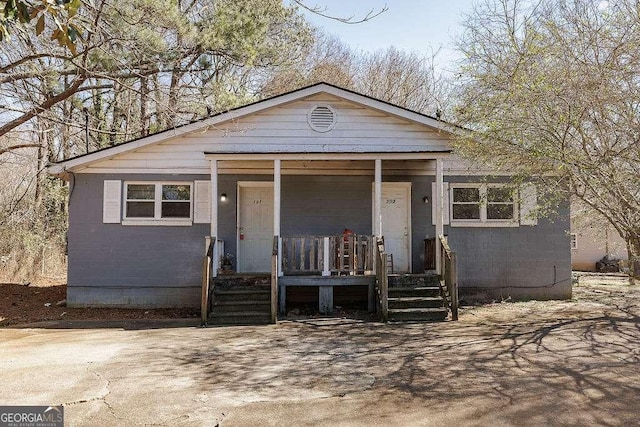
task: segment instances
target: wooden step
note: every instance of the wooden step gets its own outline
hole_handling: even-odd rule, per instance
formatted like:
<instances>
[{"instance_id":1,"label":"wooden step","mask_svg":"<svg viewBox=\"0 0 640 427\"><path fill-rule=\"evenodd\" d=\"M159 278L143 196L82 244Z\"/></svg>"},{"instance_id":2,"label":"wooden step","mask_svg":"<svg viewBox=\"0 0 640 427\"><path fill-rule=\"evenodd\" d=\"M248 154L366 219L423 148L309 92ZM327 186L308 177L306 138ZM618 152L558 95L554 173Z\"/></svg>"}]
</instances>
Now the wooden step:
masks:
<instances>
[{"instance_id":1,"label":"wooden step","mask_svg":"<svg viewBox=\"0 0 640 427\"><path fill-rule=\"evenodd\" d=\"M269 314L271 305L269 300L214 300L212 311L217 312L228 312L257 311Z\"/></svg>"},{"instance_id":2,"label":"wooden step","mask_svg":"<svg viewBox=\"0 0 640 427\"><path fill-rule=\"evenodd\" d=\"M217 301L270 301L270 290L266 289L231 289L227 290L219 289L214 289L214 303Z\"/></svg>"},{"instance_id":3,"label":"wooden step","mask_svg":"<svg viewBox=\"0 0 640 427\"><path fill-rule=\"evenodd\" d=\"M444 306L444 300L440 297L402 297L398 298L392 297L388 299L388 305L390 309L420 308L439 308Z\"/></svg>"},{"instance_id":4,"label":"wooden step","mask_svg":"<svg viewBox=\"0 0 640 427\"><path fill-rule=\"evenodd\" d=\"M426 287L437 286L439 282L439 276L435 274L403 274L393 275L393 274L388 276L389 282L389 287Z\"/></svg>"},{"instance_id":5,"label":"wooden step","mask_svg":"<svg viewBox=\"0 0 640 427\"><path fill-rule=\"evenodd\" d=\"M389 298L414 297L436 297L440 296L440 287L423 286L409 287L404 286L402 287L389 287Z\"/></svg>"},{"instance_id":6,"label":"wooden step","mask_svg":"<svg viewBox=\"0 0 640 427\"><path fill-rule=\"evenodd\" d=\"M220 275L213 279L213 282L216 288L224 288L226 289L240 287L270 287L271 279L270 275L235 274L233 275Z\"/></svg>"},{"instance_id":7,"label":"wooden step","mask_svg":"<svg viewBox=\"0 0 640 427\"><path fill-rule=\"evenodd\" d=\"M270 323L271 319L269 312L257 311L239 311L221 312L214 309L209 316L209 324L229 325L230 324L245 325L266 324Z\"/></svg>"},{"instance_id":8,"label":"wooden step","mask_svg":"<svg viewBox=\"0 0 640 427\"><path fill-rule=\"evenodd\" d=\"M439 308L418 308L396 309L389 309L388 316L389 321L443 321L447 318L448 312L443 306Z\"/></svg>"}]
</instances>

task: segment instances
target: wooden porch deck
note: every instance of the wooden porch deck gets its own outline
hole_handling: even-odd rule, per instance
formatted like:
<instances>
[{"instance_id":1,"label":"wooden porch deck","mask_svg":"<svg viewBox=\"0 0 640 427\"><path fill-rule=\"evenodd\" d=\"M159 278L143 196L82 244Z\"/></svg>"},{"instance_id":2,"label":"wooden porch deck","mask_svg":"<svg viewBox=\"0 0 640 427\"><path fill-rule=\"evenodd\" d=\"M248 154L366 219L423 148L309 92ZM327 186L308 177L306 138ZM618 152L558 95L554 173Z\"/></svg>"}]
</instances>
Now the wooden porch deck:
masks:
<instances>
[{"instance_id":1,"label":"wooden porch deck","mask_svg":"<svg viewBox=\"0 0 640 427\"><path fill-rule=\"evenodd\" d=\"M333 314L333 293L335 287L354 286L367 286L367 305L370 312L379 312L383 320L403 321L407 320L420 321L444 320L451 309L452 320L457 320L457 281L455 253L451 251L444 236L440 236L444 274L427 273L423 274L389 274L388 256L385 252L383 240L370 236L341 235L337 236L281 238L274 235L271 276L261 275L270 283L262 290L245 282L239 285L245 289L217 289L218 295L227 295L228 300L216 303L227 313L236 311L247 317L251 314L276 324L278 315L286 314L287 287L318 287L318 310L323 314ZM207 251L203 261L202 307L203 311L203 324L207 324L209 309L215 305L216 282L224 286L220 281L229 284L236 280L243 281L243 274L222 275L213 281L210 272L216 252L213 248L218 239L212 238L207 241ZM252 295L253 301L239 301L236 296L244 293ZM263 309L258 313L242 312L247 308L255 309L259 306ZM232 323L233 314L226 314L227 323ZM237 317L237 321L245 321L243 317Z\"/></svg>"}]
</instances>

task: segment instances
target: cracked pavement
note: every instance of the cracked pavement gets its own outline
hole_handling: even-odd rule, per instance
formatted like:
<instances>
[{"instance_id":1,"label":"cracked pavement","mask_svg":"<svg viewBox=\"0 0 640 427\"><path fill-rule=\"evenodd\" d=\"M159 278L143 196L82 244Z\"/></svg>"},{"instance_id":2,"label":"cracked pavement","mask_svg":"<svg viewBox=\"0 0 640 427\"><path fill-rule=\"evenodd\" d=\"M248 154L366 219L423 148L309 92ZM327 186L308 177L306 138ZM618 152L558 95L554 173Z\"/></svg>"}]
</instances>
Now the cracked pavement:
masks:
<instances>
[{"instance_id":1,"label":"cracked pavement","mask_svg":"<svg viewBox=\"0 0 640 427\"><path fill-rule=\"evenodd\" d=\"M577 287L575 300L490 305L462 310L460 322L391 324L368 323L357 320L326 318L282 322L277 326L248 326L207 328L129 323L127 327L82 328L83 324L65 324L69 329L46 328L0 329L0 405L65 405L66 425L320 425L523 425L617 425L636 424L640 411L640 291L630 287Z\"/></svg>"}]
</instances>

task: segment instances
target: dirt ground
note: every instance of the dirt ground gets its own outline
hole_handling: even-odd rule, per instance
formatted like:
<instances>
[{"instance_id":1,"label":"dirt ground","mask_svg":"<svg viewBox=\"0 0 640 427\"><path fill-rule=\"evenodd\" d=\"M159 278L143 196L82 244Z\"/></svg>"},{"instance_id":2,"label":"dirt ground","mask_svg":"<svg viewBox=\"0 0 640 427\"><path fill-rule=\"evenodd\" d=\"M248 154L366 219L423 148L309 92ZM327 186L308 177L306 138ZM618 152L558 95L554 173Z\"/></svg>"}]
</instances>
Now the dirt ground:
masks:
<instances>
[{"instance_id":1,"label":"dirt ground","mask_svg":"<svg viewBox=\"0 0 640 427\"><path fill-rule=\"evenodd\" d=\"M7 405L64 405L66 425L194 425L219 426L292 425L408 425L512 426L529 425L638 425L640 414L640 286L629 287L623 279L582 276L570 301L500 303L463 308L458 322L385 324L337 317L281 321L277 326L197 327L175 327L156 321L130 320L115 328L113 322L40 323L40 327L0 327L0 403Z\"/></svg>"},{"instance_id":2,"label":"dirt ground","mask_svg":"<svg viewBox=\"0 0 640 427\"><path fill-rule=\"evenodd\" d=\"M143 319L150 320L166 320L184 318L199 318L199 309L126 309L104 308L66 308L66 285L60 281L43 279L33 283L29 282L23 284L9 283L0 283L0 327L32 324L47 321L103 321ZM536 307L542 305L548 310L556 306L564 310L570 310L569 306L578 309L580 301L586 303L619 297L621 292L625 294L628 290L626 277L622 275L609 275L589 273L573 273L578 286L574 287L574 297L567 307L566 301L558 301L516 303L506 302L463 307L462 312L474 316L483 316L495 320L502 316L510 317L513 311L536 311ZM360 311L336 309L335 317L353 317L362 320L374 320L376 318ZM311 311L302 316L292 314L288 317L295 319L319 316Z\"/></svg>"},{"instance_id":3,"label":"dirt ground","mask_svg":"<svg viewBox=\"0 0 640 427\"><path fill-rule=\"evenodd\" d=\"M125 309L95 308L83 309L66 307L66 285L60 281L50 280L40 280L33 283L20 284L10 283L0 283L0 327L13 325L28 324L37 322L65 320L71 321L80 320L96 320L161 319L192 318L199 317L199 311L191 309Z\"/></svg>"}]
</instances>

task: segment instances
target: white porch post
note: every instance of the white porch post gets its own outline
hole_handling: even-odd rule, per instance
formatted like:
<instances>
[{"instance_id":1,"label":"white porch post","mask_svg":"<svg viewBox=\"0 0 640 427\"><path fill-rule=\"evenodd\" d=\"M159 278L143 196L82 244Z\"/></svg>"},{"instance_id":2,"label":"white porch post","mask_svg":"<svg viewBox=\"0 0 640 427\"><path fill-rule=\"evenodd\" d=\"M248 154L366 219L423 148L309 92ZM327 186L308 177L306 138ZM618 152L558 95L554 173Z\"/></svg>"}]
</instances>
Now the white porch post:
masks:
<instances>
[{"instance_id":1,"label":"white porch post","mask_svg":"<svg viewBox=\"0 0 640 427\"><path fill-rule=\"evenodd\" d=\"M218 234L218 162L215 158L210 161L211 177L211 183L210 187L211 189L210 200L211 198L210 233L211 237L217 240L213 242L212 265L212 273L213 277L217 276L219 258L218 253L219 245L217 244Z\"/></svg>"},{"instance_id":2,"label":"white porch post","mask_svg":"<svg viewBox=\"0 0 640 427\"><path fill-rule=\"evenodd\" d=\"M375 236L378 238L382 236L382 222L381 213L382 191L382 159L375 159L374 186L374 222L373 227Z\"/></svg>"},{"instance_id":3,"label":"white porch post","mask_svg":"<svg viewBox=\"0 0 640 427\"><path fill-rule=\"evenodd\" d=\"M281 232L281 159L274 159L274 191L273 195L274 199L273 204L274 208L273 209L274 217L273 232L274 236L278 236L278 276L282 276L281 259L282 259L281 242L280 236Z\"/></svg>"},{"instance_id":4,"label":"white porch post","mask_svg":"<svg viewBox=\"0 0 640 427\"><path fill-rule=\"evenodd\" d=\"M323 237L323 267L322 276L329 276L331 275L330 270L330 241L329 237Z\"/></svg>"},{"instance_id":5,"label":"white porch post","mask_svg":"<svg viewBox=\"0 0 640 427\"><path fill-rule=\"evenodd\" d=\"M444 221L443 216L444 191L443 180L443 163L442 159L436 159L436 178L435 184L436 194L432 197L436 207L435 212L436 212L435 225L436 243L435 247L436 251L436 270L438 274L442 274L441 245L440 238L438 237L444 233L444 229L443 225Z\"/></svg>"}]
</instances>

